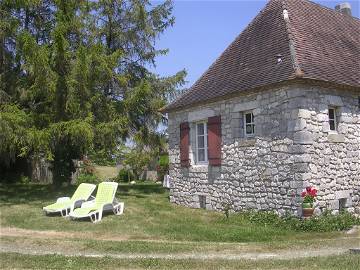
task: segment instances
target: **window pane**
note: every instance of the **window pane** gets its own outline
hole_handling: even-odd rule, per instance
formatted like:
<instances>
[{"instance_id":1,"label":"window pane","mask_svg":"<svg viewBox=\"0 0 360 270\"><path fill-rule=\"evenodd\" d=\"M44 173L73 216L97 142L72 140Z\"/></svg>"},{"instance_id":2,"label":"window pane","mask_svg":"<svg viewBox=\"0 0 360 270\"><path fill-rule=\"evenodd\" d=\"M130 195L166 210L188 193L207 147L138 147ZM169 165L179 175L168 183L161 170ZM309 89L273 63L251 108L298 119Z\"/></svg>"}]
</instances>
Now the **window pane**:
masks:
<instances>
[{"instance_id":1,"label":"window pane","mask_svg":"<svg viewBox=\"0 0 360 270\"><path fill-rule=\"evenodd\" d=\"M198 148L204 148L204 144L205 146L204 141L204 136L198 136Z\"/></svg>"},{"instance_id":2,"label":"window pane","mask_svg":"<svg viewBox=\"0 0 360 270\"><path fill-rule=\"evenodd\" d=\"M330 128L330 130L335 130L335 121L333 120L329 120Z\"/></svg>"},{"instance_id":3,"label":"window pane","mask_svg":"<svg viewBox=\"0 0 360 270\"><path fill-rule=\"evenodd\" d=\"M197 125L197 129L198 135L203 135L204 133L204 123L201 123Z\"/></svg>"},{"instance_id":4,"label":"window pane","mask_svg":"<svg viewBox=\"0 0 360 270\"><path fill-rule=\"evenodd\" d=\"M253 132L253 126L251 125L246 125L246 134L252 134Z\"/></svg>"},{"instance_id":5,"label":"window pane","mask_svg":"<svg viewBox=\"0 0 360 270\"><path fill-rule=\"evenodd\" d=\"M329 119L335 119L335 110L333 109L329 109Z\"/></svg>"},{"instance_id":6,"label":"window pane","mask_svg":"<svg viewBox=\"0 0 360 270\"><path fill-rule=\"evenodd\" d=\"M198 149L198 161L205 161L205 149Z\"/></svg>"},{"instance_id":7,"label":"window pane","mask_svg":"<svg viewBox=\"0 0 360 270\"><path fill-rule=\"evenodd\" d=\"M249 114L246 114L245 118L246 116L246 123L251 123L252 121L251 117L251 113L247 113Z\"/></svg>"}]
</instances>

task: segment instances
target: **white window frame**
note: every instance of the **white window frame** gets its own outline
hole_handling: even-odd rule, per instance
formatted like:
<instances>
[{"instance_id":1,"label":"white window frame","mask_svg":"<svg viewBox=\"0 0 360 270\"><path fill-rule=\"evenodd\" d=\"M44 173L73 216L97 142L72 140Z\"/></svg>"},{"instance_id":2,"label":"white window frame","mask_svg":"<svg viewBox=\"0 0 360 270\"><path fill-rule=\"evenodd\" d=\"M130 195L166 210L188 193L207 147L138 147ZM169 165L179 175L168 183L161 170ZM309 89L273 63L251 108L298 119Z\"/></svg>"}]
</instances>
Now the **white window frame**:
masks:
<instances>
[{"instance_id":1,"label":"white window frame","mask_svg":"<svg viewBox=\"0 0 360 270\"><path fill-rule=\"evenodd\" d=\"M205 121L200 121L202 122L197 122L195 123L196 129L196 147L195 151L196 155L196 164L208 164L208 137L207 122ZM198 140L199 136L204 136L204 148L199 148L198 145ZM203 161L199 161L199 149L204 149L205 155L204 153L205 160ZM202 135L198 135L198 126L199 124L203 124L204 126L204 134Z\"/></svg>"},{"instance_id":2,"label":"white window frame","mask_svg":"<svg viewBox=\"0 0 360 270\"><path fill-rule=\"evenodd\" d=\"M247 137L254 137L255 135L255 127L254 116L253 111L247 111L243 113L244 132L244 136ZM248 125L250 125L254 127L253 129L253 133L249 134L246 131L247 124ZM250 123L246 123L246 115L249 115L247 114L251 114L251 121Z\"/></svg>"},{"instance_id":3,"label":"white window frame","mask_svg":"<svg viewBox=\"0 0 360 270\"><path fill-rule=\"evenodd\" d=\"M328 112L329 126L330 132L337 132L337 127L338 123L337 118L337 108L332 106L329 106L328 108ZM330 110L333 110L334 112L334 117L332 120L330 117ZM331 129L330 121L334 121L334 129Z\"/></svg>"}]
</instances>

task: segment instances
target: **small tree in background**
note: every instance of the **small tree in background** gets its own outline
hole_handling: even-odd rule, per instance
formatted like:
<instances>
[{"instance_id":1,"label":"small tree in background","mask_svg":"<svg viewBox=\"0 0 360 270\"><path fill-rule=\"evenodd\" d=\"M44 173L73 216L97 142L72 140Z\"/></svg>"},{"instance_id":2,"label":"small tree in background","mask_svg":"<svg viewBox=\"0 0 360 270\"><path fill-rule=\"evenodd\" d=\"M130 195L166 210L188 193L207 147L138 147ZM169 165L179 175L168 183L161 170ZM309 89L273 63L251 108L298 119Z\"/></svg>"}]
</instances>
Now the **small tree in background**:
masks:
<instances>
[{"instance_id":1,"label":"small tree in background","mask_svg":"<svg viewBox=\"0 0 360 270\"><path fill-rule=\"evenodd\" d=\"M158 180L161 181L163 180L165 175L168 173L169 167L169 158L168 154L163 154L159 156L158 164L157 166Z\"/></svg>"},{"instance_id":2,"label":"small tree in background","mask_svg":"<svg viewBox=\"0 0 360 270\"><path fill-rule=\"evenodd\" d=\"M133 174L135 179L133 180L143 180L145 179L140 179L143 172L147 170L148 168L149 163L154 159L154 152L149 150L147 150L141 149L137 147L132 149L129 152L124 155L124 165L128 166L131 170Z\"/></svg>"}]
</instances>

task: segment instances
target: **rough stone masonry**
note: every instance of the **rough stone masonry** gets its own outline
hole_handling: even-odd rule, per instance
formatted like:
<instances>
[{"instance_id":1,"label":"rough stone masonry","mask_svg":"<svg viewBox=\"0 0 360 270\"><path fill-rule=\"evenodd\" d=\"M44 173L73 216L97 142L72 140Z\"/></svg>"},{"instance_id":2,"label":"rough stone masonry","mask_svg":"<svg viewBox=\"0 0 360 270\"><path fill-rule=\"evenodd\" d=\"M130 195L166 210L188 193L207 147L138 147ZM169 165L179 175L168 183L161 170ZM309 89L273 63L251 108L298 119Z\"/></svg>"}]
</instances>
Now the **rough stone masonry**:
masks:
<instances>
[{"instance_id":1,"label":"rough stone masonry","mask_svg":"<svg viewBox=\"0 0 360 270\"><path fill-rule=\"evenodd\" d=\"M170 175L171 179L170 198L171 202L195 208L203 207L208 209L221 210L229 203L234 211L249 209L266 210L274 210L280 214L287 212L300 216L302 199L300 194L306 186L313 186L319 189L315 214L327 209L336 214L341 208L351 212L360 211L360 117L359 92L329 87L299 84L289 84L289 85L241 95L234 97L169 113L169 129ZM221 114L221 166L211 166L207 164L196 164L195 160L196 122ZM180 131L179 127L181 122L190 122L190 143L189 147L191 163L189 167L180 167ZM243 112L253 112L255 127L255 137L246 138L244 134L244 122ZM328 108L336 108L337 131L330 130Z\"/></svg>"}]
</instances>

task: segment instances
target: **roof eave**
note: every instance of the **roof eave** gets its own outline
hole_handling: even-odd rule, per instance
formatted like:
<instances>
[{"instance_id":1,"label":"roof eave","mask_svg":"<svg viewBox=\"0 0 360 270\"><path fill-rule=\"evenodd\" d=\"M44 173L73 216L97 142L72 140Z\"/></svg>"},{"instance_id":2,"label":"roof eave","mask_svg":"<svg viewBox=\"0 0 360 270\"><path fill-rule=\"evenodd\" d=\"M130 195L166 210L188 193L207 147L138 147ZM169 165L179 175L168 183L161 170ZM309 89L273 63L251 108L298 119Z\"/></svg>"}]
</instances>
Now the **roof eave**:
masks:
<instances>
[{"instance_id":1,"label":"roof eave","mask_svg":"<svg viewBox=\"0 0 360 270\"><path fill-rule=\"evenodd\" d=\"M320 80L308 77L306 77L302 71L299 75L295 72L288 80L286 80L252 88L250 88L247 90L235 92L234 93L206 100L203 100L187 104L187 105L171 107L172 103L161 109L160 113L170 113L184 110L194 106L199 106L210 103L222 100L226 100L252 92L258 92L266 90L275 87L284 86L284 85L300 83L311 84L318 84L324 86L330 86L357 91L360 91L360 85L357 86L329 81Z\"/></svg>"}]
</instances>

